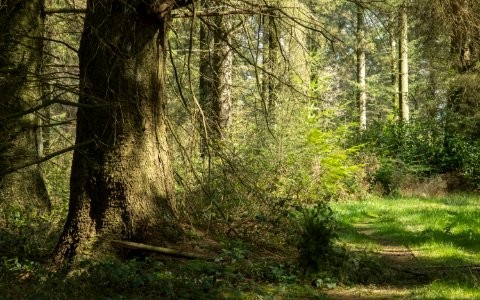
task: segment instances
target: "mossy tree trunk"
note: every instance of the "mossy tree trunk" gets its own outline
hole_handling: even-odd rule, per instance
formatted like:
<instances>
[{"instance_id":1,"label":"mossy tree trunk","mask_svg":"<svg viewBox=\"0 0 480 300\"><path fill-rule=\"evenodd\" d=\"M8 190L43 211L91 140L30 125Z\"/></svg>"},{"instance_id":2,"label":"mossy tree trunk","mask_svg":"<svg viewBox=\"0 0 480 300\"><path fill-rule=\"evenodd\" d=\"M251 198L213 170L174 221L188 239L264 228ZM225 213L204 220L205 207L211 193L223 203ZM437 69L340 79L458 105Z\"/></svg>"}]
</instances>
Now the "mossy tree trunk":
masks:
<instances>
[{"instance_id":1,"label":"mossy tree trunk","mask_svg":"<svg viewBox=\"0 0 480 300\"><path fill-rule=\"evenodd\" d=\"M44 18L43 19L44 0L6 0L0 6L0 138L0 173L37 160L39 155L37 151L42 149L38 146L36 137L39 129L37 125L39 118L32 114L21 114L21 112L41 103L41 73L43 40L42 42ZM44 179L37 164L8 174L0 175L0 206L11 205L27 208L35 207L43 211L50 209L50 203Z\"/></svg>"},{"instance_id":2,"label":"mossy tree trunk","mask_svg":"<svg viewBox=\"0 0 480 300\"><path fill-rule=\"evenodd\" d=\"M175 6L186 5L190 1L134 1L88 0L84 30L79 51L80 67L80 104L87 104L91 107L81 106L78 111L76 143L93 142L74 151L72 169L69 214L63 233L54 252L54 259L58 264L76 257L84 257L101 251L108 240L119 239L156 244L178 238L181 232L177 217L179 206L175 199L173 173L169 157L165 120L165 61L170 12Z\"/></svg>"}]
</instances>

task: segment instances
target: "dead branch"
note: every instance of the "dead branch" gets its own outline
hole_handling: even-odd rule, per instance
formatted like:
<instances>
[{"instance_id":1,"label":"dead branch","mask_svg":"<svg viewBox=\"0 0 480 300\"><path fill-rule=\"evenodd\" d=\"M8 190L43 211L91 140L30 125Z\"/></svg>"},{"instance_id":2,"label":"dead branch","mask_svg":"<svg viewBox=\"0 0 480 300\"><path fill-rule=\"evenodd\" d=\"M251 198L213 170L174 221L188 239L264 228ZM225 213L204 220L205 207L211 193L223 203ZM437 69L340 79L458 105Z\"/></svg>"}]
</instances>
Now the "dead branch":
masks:
<instances>
[{"instance_id":1,"label":"dead branch","mask_svg":"<svg viewBox=\"0 0 480 300\"><path fill-rule=\"evenodd\" d=\"M111 240L110 243L112 246L132 249L139 250L145 250L173 256L177 256L186 258L195 259L202 259L211 260L211 258L198 254L167 248L150 245L139 243L125 241L115 240Z\"/></svg>"}]
</instances>

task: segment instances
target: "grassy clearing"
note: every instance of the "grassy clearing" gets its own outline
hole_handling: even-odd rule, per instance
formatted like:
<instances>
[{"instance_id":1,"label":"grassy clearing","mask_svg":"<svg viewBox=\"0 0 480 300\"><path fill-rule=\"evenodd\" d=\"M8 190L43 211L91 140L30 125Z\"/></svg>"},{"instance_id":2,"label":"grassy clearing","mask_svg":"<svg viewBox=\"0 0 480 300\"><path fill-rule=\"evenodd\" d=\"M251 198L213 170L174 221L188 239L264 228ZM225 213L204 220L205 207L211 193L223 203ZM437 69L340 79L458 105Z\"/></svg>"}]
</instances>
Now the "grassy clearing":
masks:
<instances>
[{"instance_id":1,"label":"grassy clearing","mask_svg":"<svg viewBox=\"0 0 480 300\"><path fill-rule=\"evenodd\" d=\"M451 195L446 197L430 199L418 198L380 198L372 197L364 201L335 203L334 208L341 226L340 240L346 244L348 248L356 250L363 249L378 251L388 244L404 246L412 255L412 263L419 272L428 273L429 281L426 285L404 284L409 291L409 298L428 299L480 299L480 293L479 270L467 266L480 265L480 197L473 195Z\"/></svg>"}]
</instances>

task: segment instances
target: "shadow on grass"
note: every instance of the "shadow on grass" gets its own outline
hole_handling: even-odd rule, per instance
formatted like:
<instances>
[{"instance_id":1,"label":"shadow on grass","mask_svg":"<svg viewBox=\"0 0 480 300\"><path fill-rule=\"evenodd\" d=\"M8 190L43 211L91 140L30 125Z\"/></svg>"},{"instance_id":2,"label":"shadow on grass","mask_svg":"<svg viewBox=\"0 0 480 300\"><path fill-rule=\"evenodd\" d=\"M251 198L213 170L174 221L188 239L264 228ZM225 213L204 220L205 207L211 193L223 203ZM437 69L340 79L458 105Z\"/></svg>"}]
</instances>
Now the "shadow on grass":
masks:
<instances>
[{"instance_id":1,"label":"shadow on grass","mask_svg":"<svg viewBox=\"0 0 480 300\"><path fill-rule=\"evenodd\" d=\"M376 289L395 289L392 299L396 297L411 299L478 299L480 295L480 269L478 264L480 260L480 211L477 203L471 199L446 199L427 199L401 200L396 202L391 199L381 200L371 203L349 203L340 208L340 235L342 240L355 249L371 249L370 254L377 259L382 266L380 280L371 283L376 284ZM411 295L394 296L398 288L410 290ZM364 295L353 299L378 299L374 296ZM335 296L334 300L343 298Z\"/></svg>"}]
</instances>

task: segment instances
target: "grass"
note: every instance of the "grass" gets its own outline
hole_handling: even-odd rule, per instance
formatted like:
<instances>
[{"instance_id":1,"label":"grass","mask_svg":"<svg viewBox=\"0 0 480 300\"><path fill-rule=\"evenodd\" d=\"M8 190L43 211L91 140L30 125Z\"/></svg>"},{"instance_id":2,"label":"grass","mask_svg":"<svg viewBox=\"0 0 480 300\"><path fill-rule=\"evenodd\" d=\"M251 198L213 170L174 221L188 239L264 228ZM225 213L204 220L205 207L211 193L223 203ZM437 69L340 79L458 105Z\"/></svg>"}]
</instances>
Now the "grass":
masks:
<instances>
[{"instance_id":1,"label":"grass","mask_svg":"<svg viewBox=\"0 0 480 300\"><path fill-rule=\"evenodd\" d=\"M67 272L51 271L46 264L35 260L38 256L2 253L0 263L0 294L3 299L221 299L480 299L480 287L479 270L471 270L465 265L480 265L480 197L472 195L452 195L447 197L431 199L417 198L383 198L371 197L363 201L336 202L332 204L339 226L337 246L338 253L322 272L305 274L295 264L293 250L289 256L267 255L255 243L219 238L215 261L185 260L155 256L138 256L134 259L103 259L99 261L84 261ZM382 253L389 246L405 249L405 253L411 251L415 256L404 257L402 268L415 267L417 271L428 275L417 282L410 277L391 275L392 269ZM35 230L17 232L27 236L37 234ZM33 254L30 246L23 254ZM36 224L29 221L22 228L29 224ZM10 241L16 242L21 236Z\"/></svg>"},{"instance_id":2,"label":"grass","mask_svg":"<svg viewBox=\"0 0 480 300\"><path fill-rule=\"evenodd\" d=\"M373 251L380 250L387 242L401 246L412 251L415 257L415 267L428 272L431 281L424 285L415 285L408 287L410 294L409 298L418 299L480 299L480 285L478 269L473 271L465 266L470 265L480 265L480 195L451 195L441 198L385 198L371 197L364 201L354 201L334 203L333 207L341 227L340 240L351 249L365 249Z\"/></svg>"}]
</instances>

